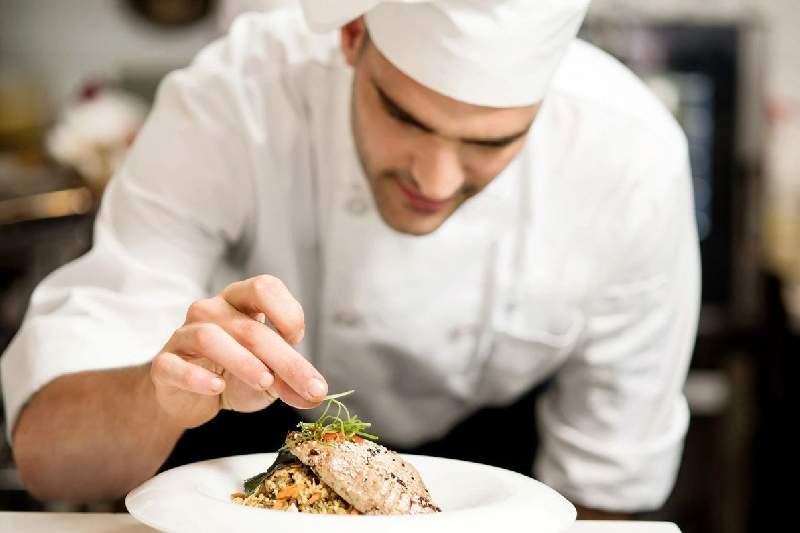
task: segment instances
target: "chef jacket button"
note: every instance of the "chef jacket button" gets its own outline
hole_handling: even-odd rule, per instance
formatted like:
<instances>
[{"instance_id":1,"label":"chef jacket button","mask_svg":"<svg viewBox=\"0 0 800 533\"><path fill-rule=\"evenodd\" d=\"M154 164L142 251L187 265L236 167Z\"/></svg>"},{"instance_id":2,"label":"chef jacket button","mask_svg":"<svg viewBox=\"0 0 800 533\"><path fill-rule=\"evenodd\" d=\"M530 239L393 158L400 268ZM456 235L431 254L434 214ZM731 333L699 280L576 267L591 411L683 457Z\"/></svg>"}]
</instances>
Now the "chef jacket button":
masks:
<instances>
[{"instance_id":1,"label":"chef jacket button","mask_svg":"<svg viewBox=\"0 0 800 533\"><path fill-rule=\"evenodd\" d=\"M340 310L333 313L332 318L333 323L339 326L350 328L356 327L361 324L361 317L357 314L353 312Z\"/></svg>"},{"instance_id":2,"label":"chef jacket button","mask_svg":"<svg viewBox=\"0 0 800 533\"><path fill-rule=\"evenodd\" d=\"M354 215L362 215L366 213L368 209L368 203L366 199L360 196L353 196L346 201L345 205L345 209L350 213Z\"/></svg>"}]
</instances>

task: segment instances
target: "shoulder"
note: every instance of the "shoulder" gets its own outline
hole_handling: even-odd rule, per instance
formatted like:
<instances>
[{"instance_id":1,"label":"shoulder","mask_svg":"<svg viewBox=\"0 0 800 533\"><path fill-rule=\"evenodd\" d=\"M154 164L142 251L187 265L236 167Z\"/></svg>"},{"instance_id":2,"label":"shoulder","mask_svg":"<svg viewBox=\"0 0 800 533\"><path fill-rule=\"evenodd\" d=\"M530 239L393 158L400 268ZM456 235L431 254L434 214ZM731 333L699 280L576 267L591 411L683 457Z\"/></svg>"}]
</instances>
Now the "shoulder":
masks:
<instances>
[{"instance_id":1,"label":"shoulder","mask_svg":"<svg viewBox=\"0 0 800 533\"><path fill-rule=\"evenodd\" d=\"M561 176L548 185L552 188L598 212L616 213L627 204L641 200L642 196L663 195L672 190L684 189L688 180L688 144L685 134L670 110L664 105L647 85L626 67L600 49L581 41L576 41L567 52L542 109L541 139L535 149L548 154L547 174ZM598 203L598 198L606 198L606 203Z\"/></svg>"},{"instance_id":2,"label":"shoulder","mask_svg":"<svg viewBox=\"0 0 800 533\"><path fill-rule=\"evenodd\" d=\"M618 135L628 135L638 138L643 136L648 141L657 140L677 149L685 145L685 136L671 112L646 84L628 68L606 52L584 41L576 40L568 50L554 78L549 96L553 104L569 109L577 120L599 131L614 129Z\"/></svg>"},{"instance_id":3,"label":"shoulder","mask_svg":"<svg viewBox=\"0 0 800 533\"><path fill-rule=\"evenodd\" d=\"M194 68L223 68L237 71L243 75L256 75L261 76L284 72L288 69L300 65L315 63L322 65L341 62L338 46L338 38L335 32L320 34L310 31L300 10L292 8L284 8L273 11L245 13L236 19L227 35L209 45L198 54L193 64Z\"/></svg>"},{"instance_id":4,"label":"shoulder","mask_svg":"<svg viewBox=\"0 0 800 533\"><path fill-rule=\"evenodd\" d=\"M689 225L693 218L692 185L686 136L670 111L642 81L626 67L606 53L587 43L576 41L565 57L546 99L531 138L530 151L535 185L531 200L541 225L557 235L563 254L592 272L593 285L617 276L621 263L645 255L654 256L648 243L670 236L669 225Z\"/></svg>"},{"instance_id":5,"label":"shoulder","mask_svg":"<svg viewBox=\"0 0 800 533\"><path fill-rule=\"evenodd\" d=\"M342 70L343 62L335 33L316 34L308 28L299 9L287 8L269 12L248 13L237 18L229 32L200 51L190 65L167 76L159 90L159 98L195 110L198 106L203 108L203 113L192 113L201 119L205 117L212 121L215 128L229 126L233 129L265 117L265 113L273 120L286 120L296 117L313 87L308 81L311 76L319 77L318 71Z\"/></svg>"}]
</instances>

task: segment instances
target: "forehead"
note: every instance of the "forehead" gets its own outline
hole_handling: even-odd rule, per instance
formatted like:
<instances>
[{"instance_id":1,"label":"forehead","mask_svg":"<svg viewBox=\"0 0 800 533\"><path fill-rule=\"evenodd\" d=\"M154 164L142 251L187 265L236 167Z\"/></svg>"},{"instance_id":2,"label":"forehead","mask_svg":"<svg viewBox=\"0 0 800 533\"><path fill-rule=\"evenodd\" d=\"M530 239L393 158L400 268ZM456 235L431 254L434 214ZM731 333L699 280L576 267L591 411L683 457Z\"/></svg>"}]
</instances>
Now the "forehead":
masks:
<instances>
[{"instance_id":1,"label":"forehead","mask_svg":"<svg viewBox=\"0 0 800 533\"><path fill-rule=\"evenodd\" d=\"M369 81L377 86L400 107L443 133L448 132L454 136L495 136L514 133L527 126L535 115L538 105L509 108L497 108L475 105L459 101L438 92L417 82L396 67L383 56L374 44L370 43L366 48L358 68L364 68Z\"/></svg>"}]
</instances>

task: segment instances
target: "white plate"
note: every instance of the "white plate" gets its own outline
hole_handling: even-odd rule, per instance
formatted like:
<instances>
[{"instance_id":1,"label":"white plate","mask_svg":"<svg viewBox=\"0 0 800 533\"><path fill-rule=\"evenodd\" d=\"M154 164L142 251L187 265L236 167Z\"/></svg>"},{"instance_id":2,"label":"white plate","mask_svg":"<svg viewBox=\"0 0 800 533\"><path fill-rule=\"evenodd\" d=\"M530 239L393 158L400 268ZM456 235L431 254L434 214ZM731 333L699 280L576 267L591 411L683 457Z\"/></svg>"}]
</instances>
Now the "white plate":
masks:
<instances>
[{"instance_id":1,"label":"white plate","mask_svg":"<svg viewBox=\"0 0 800 533\"><path fill-rule=\"evenodd\" d=\"M175 533L211 531L242 532L250 531L269 532L313 531L358 533L448 531L452 532L484 529L488 531L535 531L539 533L559 533L574 522L576 513L575 507L553 489L528 477L499 468L468 462L424 456L408 455L403 457L418 469L436 503L443 509L443 513L397 516L345 516L305 514L246 507L230 502L230 494L241 490L243 480L267 469L274 461L276 454L269 453L229 457L190 464L163 472L129 493L126 498L126 507L135 518L154 528Z\"/></svg>"}]
</instances>

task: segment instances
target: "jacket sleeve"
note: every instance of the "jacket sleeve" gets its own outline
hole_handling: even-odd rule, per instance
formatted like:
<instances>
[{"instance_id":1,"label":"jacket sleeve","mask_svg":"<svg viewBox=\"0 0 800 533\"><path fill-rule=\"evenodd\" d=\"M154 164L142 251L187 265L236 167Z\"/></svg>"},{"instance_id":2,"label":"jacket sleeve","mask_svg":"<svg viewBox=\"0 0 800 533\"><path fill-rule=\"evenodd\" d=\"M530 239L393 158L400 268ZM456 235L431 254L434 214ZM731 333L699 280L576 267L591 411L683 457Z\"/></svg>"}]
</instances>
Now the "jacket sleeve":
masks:
<instances>
[{"instance_id":1,"label":"jacket sleeve","mask_svg":"<svg viewBox=\"0 0 800 533\"><path fill-rule=\"evenodd\" d=\"M661 506L671 490L678 468L690 414L682 390L694 344L700 301L699 249L691 191L691 179L684 136L671 148L655 142L631 164L628 189L614 213L619 219L613 241L606 246L612 255L607 280L586 302L584 336L537 405L541 444L534 469L538 478L585 507L626 512L649 510Z\"/></svg>"},{"instance_id":2,"label":"jacket sleeve","mask_svg":"<svg viewBox=\"0 0 800 533\"><path fill-rule=\"evenodd\" d=\"M206 294L210 277L229 249L242 238L251 208L252 193L243 134L235 125L236 110L228 103L235 100L224 73L214 67L212 53L203 62L170 75L162 84L154 107L124 164L106 189L96 223L93 247L86 255L60 268L45 279L34 292L24 323L2 358L2 380L7 428L10 436L20 410L34 392L57 376L87 370L129 366L148 362L183 321L188 303Z\"/></svg>"}]
</instances>

